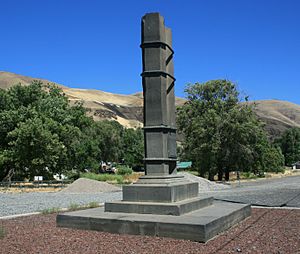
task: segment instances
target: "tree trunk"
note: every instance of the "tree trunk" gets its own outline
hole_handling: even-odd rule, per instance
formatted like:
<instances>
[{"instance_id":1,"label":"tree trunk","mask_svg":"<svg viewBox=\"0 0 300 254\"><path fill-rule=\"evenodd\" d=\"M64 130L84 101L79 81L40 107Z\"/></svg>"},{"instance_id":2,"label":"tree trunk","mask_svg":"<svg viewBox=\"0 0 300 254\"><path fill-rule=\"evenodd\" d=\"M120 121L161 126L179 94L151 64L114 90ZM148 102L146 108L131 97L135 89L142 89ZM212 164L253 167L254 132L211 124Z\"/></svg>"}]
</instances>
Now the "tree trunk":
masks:
<instances>
[{"instance_id":1,"label":"tree trunk","mask_svg":"<svg viewBox=\"0 0 300 254\"><path fill-rule=\"evenodd\" d=\"M11 180L14 174L14 169L9 169L6 174L4 178L1 180L4 182L9 182L10 185L11 181Z\"/></svg>"},{"instance_id":2,"label":"tree trunk","mask_svg":"<svg viewBox=\"0 0 300 254\"><path fill-rule=\"evenodd\" d=\"M229 181L229 177L230 179L229 174L230 173L228 169L226 169L225 172L225 181Z\"/></svg>"},{"instance_id":3,"label":"tree trunk","mask_svg":"<svg viewBox=\"0 0 300 254\"><path fill-rule=\"evenodd\" d=\"M213 175L210 171L209 173L208 180L213 181L214 181L214 173Z\"/></svg>"},{"instance_id":4,"label":"tree trunk","mask_svg":"<svg viewBox=\"0 0 300 254\"><path fill-rule=\"evenodd\" d=\"M218 173L218 181L222 181L223 179L223 170L219 170Z\"/></svg>"}]
</instances>

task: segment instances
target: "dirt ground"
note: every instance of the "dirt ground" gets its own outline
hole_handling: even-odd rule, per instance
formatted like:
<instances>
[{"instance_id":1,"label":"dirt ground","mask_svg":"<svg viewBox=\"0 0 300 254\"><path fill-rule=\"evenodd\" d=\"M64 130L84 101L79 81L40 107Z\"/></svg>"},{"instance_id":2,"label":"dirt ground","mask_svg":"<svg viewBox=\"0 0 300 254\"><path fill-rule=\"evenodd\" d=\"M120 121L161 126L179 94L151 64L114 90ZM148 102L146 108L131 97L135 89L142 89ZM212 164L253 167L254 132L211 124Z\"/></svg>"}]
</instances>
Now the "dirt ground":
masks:
<instances>
[{"instance_id":1,"label":"dirt ground","mask_svg":"<svg viewBox=\"0 0 300 254\"><path fill-rule=\"evenodd\" d=\"M0 253L6 254L31 253L108 253L153 253L158 254L162 253L166 254L170 253L174 254L178 253L182 254L187 253L266 253L282 253L293 254L300 253L300 209L252 209L252 216L206 243L206 244L196 242L157 237L122 235L91 231L57 228L55 222L56 214L46 215L38 215L5 220L0 220L0 227L4 233L4 237L0 241Z\"/></svg>"},{"instance_id":2,"label":"dirt ground","mask_svg":"<svg viewBox=\"0 0 300 254\"><path fill-rule=\"evenodd\" d=\"M21 188L17 188L13 187L15 188L0 188L0 193L16 193L33 192L56 192L61 190L63 188L49 188L51 187L43 188L44 187L36 188L25 188L27 187Z\"/></svg>"}]
</instances>

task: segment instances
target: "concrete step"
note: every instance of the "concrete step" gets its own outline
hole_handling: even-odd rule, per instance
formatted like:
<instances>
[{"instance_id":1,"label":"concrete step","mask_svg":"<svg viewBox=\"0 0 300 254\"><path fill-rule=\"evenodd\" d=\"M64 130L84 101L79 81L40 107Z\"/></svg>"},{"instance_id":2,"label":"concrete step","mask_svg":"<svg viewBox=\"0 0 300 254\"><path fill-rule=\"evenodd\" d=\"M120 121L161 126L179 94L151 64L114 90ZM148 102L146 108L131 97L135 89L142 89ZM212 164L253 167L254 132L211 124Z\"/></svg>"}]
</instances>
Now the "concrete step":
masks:
<instances>
[{"instance_id":1,"label":"concrete step","mask_svg":"<svg viewBox=\"0 0 300 254\"><path fill-rule=\"evenodd\" d=\"M105 212L103 207L85 210L64 213L57 215L57 226L62 227L101 231L121 234L146 235L151 236L167 237L197 241L201 242L205 242L219 233L227 229L251 215L251 209L250 205L232 203L220 201L214 201L213 205L179 216L165 215L142 214L130 213L121 213Z\"/></svg>"},{"instance_id":2,"label":"concrete step","mask_svg":"<svg viewBox=\"0 0 300 254\"><path fill-rule=\"evenodd\" d=\"M172 215L178 216L194 211L210 205L214 202L212 197L205 198L197 197L198 198L193 198L182 201L168 203L154 202L139 202L119 201L105 202L105 212L115 212L128 213L149 214Z\"/></svg>"}]
</instances>

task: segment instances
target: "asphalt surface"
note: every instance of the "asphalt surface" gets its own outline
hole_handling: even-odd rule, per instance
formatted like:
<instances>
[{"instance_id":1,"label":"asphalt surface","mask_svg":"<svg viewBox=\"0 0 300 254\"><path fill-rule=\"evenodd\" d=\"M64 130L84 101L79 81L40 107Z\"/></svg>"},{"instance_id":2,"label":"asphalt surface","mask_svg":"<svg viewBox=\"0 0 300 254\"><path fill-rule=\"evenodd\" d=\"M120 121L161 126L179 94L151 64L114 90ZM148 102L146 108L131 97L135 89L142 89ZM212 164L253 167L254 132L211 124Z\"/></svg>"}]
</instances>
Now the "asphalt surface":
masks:
<instances>
[{"instance_id":1,"label":"asphalt surface","mask_svg":"<svg viewBox=\"0 0 300 254\"><path fill-rule=\"evenodd\" d=\"M258 206L273 207L296 207L300 208L300 176L294 176L290 177L287 177L275 179L267 179L259 180L254 182L240 183L233 184L231 188L222 190L206 192L200 192L199 196L212 196L216 199L232 202L245 203ZM68 194L59 192L55 193L43 193L18 193L14 194L8 193L0 193L0 217L10 215L27 213L41 211L50 208L66 208L73 204L87 204L91 202L95 202L102 203L108 201L122 199L122 192L114 192L94 194Z\"/></svg>"},{"instance_id":2,"label":"asphalt surface","mask_svg":"<svg viewBox=\"0 0 300 254\"><path fill-rule=\"evenodd\" d=\"M242 203L247 203L253 205L259 206L274 207L296 207L300 208L300 176L292 176L288 177L279 178L271 179L261 179L253 182L239 183L241 184L236 183L229 189L219 191L209 192L205 192L201 195L208 196L212 196L216 199L227 201Z\"/></svg>"}]
</instances>

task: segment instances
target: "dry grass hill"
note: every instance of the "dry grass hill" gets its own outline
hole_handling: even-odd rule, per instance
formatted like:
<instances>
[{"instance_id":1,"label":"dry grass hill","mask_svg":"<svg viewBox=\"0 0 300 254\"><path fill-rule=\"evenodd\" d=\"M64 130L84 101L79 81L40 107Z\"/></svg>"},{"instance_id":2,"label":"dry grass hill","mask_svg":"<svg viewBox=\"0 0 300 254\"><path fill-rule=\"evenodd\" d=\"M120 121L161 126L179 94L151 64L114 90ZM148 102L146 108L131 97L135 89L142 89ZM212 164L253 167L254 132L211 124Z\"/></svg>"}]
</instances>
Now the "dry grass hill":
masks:
<instances>
[{"instance_id":1,"label":"dry grass hill","mask_svg":"<svg viewBox=\"0 0 300 254\"><path fill-rule=\"evenodd\" d=\"M62 85L54 82L38 78L33 78L20 75L8 72L0 71L0 88L6 89L16 84L20 83L25 86L30 84L34 80L41 80L44 84L52 83L60 87L63 91L69 98L71 103L78 101L83 101L84 107L88 109L88 114L96 120L108 119L112 119L116 120L123 125L127 127L137 127L142 126L142 106L143 102L142 98L138 95L122 95L105 92L99 90L95 90L71 88Z\"/></svg>"},{"instance_id":2,"label":"dry grass hill","mask_svg":"<svg viewBox=\"0 0 300 254\"><path fill-rule=\"evenodd\" d=\"M300 127L300 105L292 103L287 101L275 100L258 100L254 102L249 103L256 103L255 111L258 117L266 124L265 128L271 137L275 138L279 136L287 129L291 127Z\"/></svg>"},{"instance_id":3,"label":"dry grass hill","mask_svg":"<svg viewBox=\"0 0 300 254\"><path fill-rule=\"evenodd\" d=\"M58 84L54 82L38 78L33 78L7 72L0 71L0 88L6 89L16 84L29 85L32 81L36 79L40 80L44 83L53 83L60 87L69 98L71 102L79 101L83 101L83 105L88 109L88 114L96 120L108 119L112 119L116 120L123 125L127 127L135 127L142 126L143 119L142 110L143 102L142 93L138 93L131 95L125 95L115 94L98 90L81 89L71 88ZM279 135L288 128L296 126L300 128L300 105L294 104L286 101L274 100L262 100L249 103L256 103L256 113L262 121L266 122L266 129L272 138L273 138ZM182 105L185 100L181 98L176 98L176 105Z\"/></svg>"}]
</instances>

